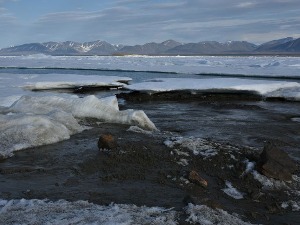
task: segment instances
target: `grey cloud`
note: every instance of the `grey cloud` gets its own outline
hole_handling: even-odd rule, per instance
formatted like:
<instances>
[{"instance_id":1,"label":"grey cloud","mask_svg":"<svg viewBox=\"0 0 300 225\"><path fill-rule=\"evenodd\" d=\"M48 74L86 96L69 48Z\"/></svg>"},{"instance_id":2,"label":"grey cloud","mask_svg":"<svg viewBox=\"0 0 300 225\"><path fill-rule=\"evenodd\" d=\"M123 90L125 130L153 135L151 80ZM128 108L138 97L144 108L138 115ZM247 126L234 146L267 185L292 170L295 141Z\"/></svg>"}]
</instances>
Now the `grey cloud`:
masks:
<instances>
[{"instance_id":1,"label":"grey cloud","mask_svg":"<svg viewBox=\"0 0 300 225\"><path fill-rule=\"evenodd\" d=\"M99 39L114 43L133 44L143 43L151 41L163 41L170 38L183 42L194 42L206 40L226 41L227 40L245 40L257 42L267 41L272 39L272 33L276 37L290 36L293 34L297 34L296 30L299 30L300 18L300 0L263 0L265 1L251 0L242 1L240 0L173 0L161 2L157 1L141 0L119 0L117 1L111 1L110 8L98 9L94 11L79 11L58 12L45 15L38 19L35 23L28 26L22 36L24 40L39 41L47 41L51 40L60 41L68 40L81 41L86 41ZM2 15L0 9L0 20Z\"/></svg>"}]
</instances>

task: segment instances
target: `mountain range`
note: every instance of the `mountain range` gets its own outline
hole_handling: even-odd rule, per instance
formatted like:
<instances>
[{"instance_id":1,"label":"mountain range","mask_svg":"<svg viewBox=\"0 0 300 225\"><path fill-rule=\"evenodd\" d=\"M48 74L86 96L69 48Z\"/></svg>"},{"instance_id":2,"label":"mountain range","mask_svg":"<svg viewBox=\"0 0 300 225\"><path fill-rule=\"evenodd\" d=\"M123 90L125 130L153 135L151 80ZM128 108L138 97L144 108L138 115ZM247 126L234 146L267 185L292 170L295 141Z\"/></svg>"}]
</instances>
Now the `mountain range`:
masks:
<instances>
[{"instance_id":1,"label":"mountain range","mask_svg":"<svg viewBox=\"0 0 300 225\"><path fill-rule=\"evenodd\" d=\"M98 41L80 43L71 41L61 42L31 43L0 49L0 55L28 55L35 54L58 55L68 55L72 56L81 55L127 55L131 54L144 55L230 55L234 54L241 55L245 54L254 55L282 54L295 55L300 55L300 38L296 39L289 37L264 43L260 45L256 45L245 41L230 41L223 43L212 41L206 41L195 43L182 43L172 40L168 40L161 43L157 43L153 42L142 45L127 46L125 45L114 45L107 42L98 40Z\"/></svg>"}]
</instances>

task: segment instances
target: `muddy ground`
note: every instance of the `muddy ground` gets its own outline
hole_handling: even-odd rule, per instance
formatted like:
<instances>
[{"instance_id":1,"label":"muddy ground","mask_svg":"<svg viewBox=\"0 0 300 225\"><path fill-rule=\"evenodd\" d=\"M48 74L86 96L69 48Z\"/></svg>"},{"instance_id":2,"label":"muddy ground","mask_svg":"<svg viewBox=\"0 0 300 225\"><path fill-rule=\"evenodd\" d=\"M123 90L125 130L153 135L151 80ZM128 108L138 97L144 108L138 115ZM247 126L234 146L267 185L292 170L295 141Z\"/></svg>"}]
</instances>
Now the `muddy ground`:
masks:
<instances>
[{"instance_id":1,"label":"muddy ground","mask_svg":"<svg viewBox=\"0 0 300 225\"><path fill-rule=\"evenodd\" d=\"M152 135L127 131L129 126L125 125L105 124L97 124L92 120L83 122L83 124L90 124L93 128L73 136L68 140L55 144L33 148L22 151L16 152L14 157L4 160L0 162L0 199L18 199L22 198L31 199L48 199L52 200L65 199L70 201L85 200L98 204L121 203L151 206L173 207L182 214L180 224L185 224L185 217L183 209L188 203L204 204L214 208L220 208L232 213L239 213L244 221L267 224L299 224L300 218L299 212L294 212L289 208L283 209L280 204L290 198L285 190L265 190L259 182L253 178L252 174L242 175L246 168L245 160L256 161L262 149L259 145L253 148L231 142L216 141L211 136L211 141L218 150L218 154L210 158L193 155L189 150L179 147L179 150L188 154L183 155L179 154L164 144L165 140L175 135L180 135L181 130L176 130L174 125L173 133L163 130ZM97 145L98 137L104 133L111 133L117 140L118 148L110 151L99 151ZM237 200L227 195L221 190L225 188L225 181L230 181L240 192L244 193L244 199ZM187 180L191 170L198 172L200 176L208 182L208 187L203 187ZM243 105L234 103L229 109L240 107L250 112L254 110L259 111L262 110L254 107L249 108L249 104ZM188 161L188 165L182 165L178 162L184 158ZM209 107L219 107L214 104Z\"/></svg>"}]
</instances>

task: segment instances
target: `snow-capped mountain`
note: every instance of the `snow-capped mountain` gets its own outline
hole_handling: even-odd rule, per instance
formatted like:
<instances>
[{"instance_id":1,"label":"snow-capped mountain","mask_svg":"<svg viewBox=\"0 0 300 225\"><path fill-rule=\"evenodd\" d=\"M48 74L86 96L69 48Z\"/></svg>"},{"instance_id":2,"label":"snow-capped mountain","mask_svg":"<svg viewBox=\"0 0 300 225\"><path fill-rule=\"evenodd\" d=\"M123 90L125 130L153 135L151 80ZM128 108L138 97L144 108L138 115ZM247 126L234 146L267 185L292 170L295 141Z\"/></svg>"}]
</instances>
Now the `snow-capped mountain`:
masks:
<instances>
[{"instance_id":1,"label":"snow-capped mountain","mask_svg":"<svg viewBox=\"0 0 300 225\"><path fill-rule=\"evenodd\" d=\"M294 39L289 37L287 38L270 41L258 46L254 44L244 41L229 41L222 43L214 41L204 41L196 43L190 43L184 44L173 40L169 40L159 43L152 42L141 45L128 46L120 45L114 45L107 42L99 40L90 42L85 42L83 43L70 41L62 42L50 42L25 44L2 49L0 51L0 55L27 55L34 54L63 55L125 55L129 54L148 55L209 55L224 54L222 55L231 54L300 54L300 38Z\"/></svg>"},{"instance_id":2,"label":"snow-capped mountain","mask_svg":"<svg viewBox=\"0 0 300 225\"><path fill-rule=\"evenodd\" d=\"M261 52L300 52L300 38L296 39L295 39L291 37L287 37L287 38L276 40L271 41L263 44L259 46L256 50L256 51Z\"/></svg>"},{"instance_id":3,"label":"snow-capped mountain","mask_svg":"<svg viewBox=\"0 0 300 225\"><path fill-rule=\"evenodd\" d=\"M8 48L1 49L0 52L1 55L19 55L34 54L38 53L54 55L108 55L112 54L124 46L113 45L107 42L98 40L99 41L87 42L82 43L69 41L63 42L56 42L34 43L21 45Z\"/></svg>"},{"instance_id":4,"label":"snow-capped mountain","mask_svg":"<svg viewBox=\"0 0 300 225\"><path fill-rule=\"evenodd\" d=\"M145 45L126 46L125 46L121 49L120 50L121 53L128 54L151 54L149 55L163 54L167 52L168 50L178 46L182 45L182 44L173 40L168 40L161 43L157 43L153 42L144 44Z\"/></svg>"},{"instance_id":5,"label":"snow-capped mountain","mask_svg":"<svg viewBox=\"0 0 300 225\"><path fill-rule=\"evenodd\" d=\"M218 42L214 41L206 41L202 42L196 43L191 43L180 45L168 50L167 53L174 54L217 54L236 53L240 53L251 52L255 50L257 46L254 44L248 42L242 41L230 41L223 43Z\"/></svg>"}]
</instances>

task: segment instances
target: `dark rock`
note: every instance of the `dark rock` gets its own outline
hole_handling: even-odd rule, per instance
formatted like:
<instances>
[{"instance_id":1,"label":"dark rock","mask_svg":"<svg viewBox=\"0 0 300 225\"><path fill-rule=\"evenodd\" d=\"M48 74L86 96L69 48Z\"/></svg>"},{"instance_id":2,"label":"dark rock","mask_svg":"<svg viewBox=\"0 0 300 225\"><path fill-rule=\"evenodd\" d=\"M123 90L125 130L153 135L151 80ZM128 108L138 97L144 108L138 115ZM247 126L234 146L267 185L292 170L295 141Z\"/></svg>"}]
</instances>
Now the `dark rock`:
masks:
<instances>
[{"instance_id":1,"label":"dark rock","mask_svg":"<svg viewBox=\"0 0 300 225\"><path fill-rule=\"evenodd\" d=\"M188 178L190 182L191 182L198 185L203 187L206 188L207 188L208 184L206 180L201 177L200 176L196 171L192 170L189 174Z\"/></svg>"},{"instance_id":2,"label":"dark rock","mask_svg":"<svg viewBox=\"0 0 300 225\"><path fill-rule=\"evenodd\" d=\"M267 207L266 207L270 214L271 213L274 214L272 213L277 213L281 211L281 208L279 204L277 203L274 203L267 205Z\"/></svg>"},{"instance_id":3,"label":"dark rock","mask_svg":"<svg viewBox=\"0 0 300 225\"><path fill-rule=\"evenodd\" d=\"M269 143L267 144L266 144L263 151L260 156L260 159L258 163L258 168L261 173L268 177L285 181L290 181L292 178L292 173L294 173L297 169L297 164L289 157L287 153L277 148L274 144L270 143Z\"/></svg>"},{"instance_id":4,"label":"dark rock","mask_svg":"<svg viewBox=\"0 0 300 225\"><path fill-rule=\"evenodd\" d=\"M98 142L98 146L99 150L104 149L112 150L117 148L117 143L114 137L110 134L102 134L99 138Z\"/></svg>"},{"instance_id":5,"label":"dark rock","mask_svg":"<svg viewBox=\"0 0 300 225\"><path fill-rule=\"evenodd\" d=\"M0 162L3 161L4 161L5 157L4 156L0 154Z\"/></svg>"},{"instance_id":6,"label":"dark rock","mask_svg":"<svg viewBox=\"0 0 300 225\"><path fill-rule=\"evenodd\" d=\"M198 201L195 199L195 197L188 195L186 195L183 200L183 203L186 205L190 204L188 203L197 204Z\"/></svg>"}]
</instances>

